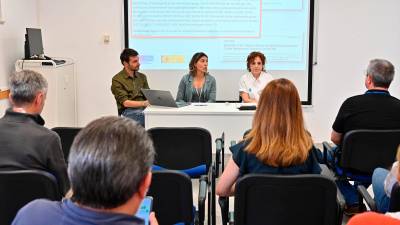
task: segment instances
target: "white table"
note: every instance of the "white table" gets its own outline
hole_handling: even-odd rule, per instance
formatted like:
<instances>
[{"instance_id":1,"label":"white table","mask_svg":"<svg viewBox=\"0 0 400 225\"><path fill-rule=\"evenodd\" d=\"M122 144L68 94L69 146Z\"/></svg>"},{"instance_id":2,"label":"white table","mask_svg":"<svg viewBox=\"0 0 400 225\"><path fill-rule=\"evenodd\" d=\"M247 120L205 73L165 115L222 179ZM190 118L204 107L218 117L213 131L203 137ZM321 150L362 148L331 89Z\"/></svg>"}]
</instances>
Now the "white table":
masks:
<instances>
[{"instance_id":1,"label":"white table","mask_svg":"<svg viewBox=\"0 0 400 225\"><path fill-rule=\"evenodd\" d=\"M237 141L242 139L243 133L251 127L253 116L255 111L241 111L237 109L243 103L193 103L191 105L179 108L172 108L156 106L150 106L146 108L144 112L145 116L145 125L146 129L157 127L199 127L207 129L211 134L213 142L216 138L221 137L222 133L225 132L225 153L230 153L228 149L231 140ZM213 152L215 153L215 144L213 143Z\"/></svg>"}]
</instances>

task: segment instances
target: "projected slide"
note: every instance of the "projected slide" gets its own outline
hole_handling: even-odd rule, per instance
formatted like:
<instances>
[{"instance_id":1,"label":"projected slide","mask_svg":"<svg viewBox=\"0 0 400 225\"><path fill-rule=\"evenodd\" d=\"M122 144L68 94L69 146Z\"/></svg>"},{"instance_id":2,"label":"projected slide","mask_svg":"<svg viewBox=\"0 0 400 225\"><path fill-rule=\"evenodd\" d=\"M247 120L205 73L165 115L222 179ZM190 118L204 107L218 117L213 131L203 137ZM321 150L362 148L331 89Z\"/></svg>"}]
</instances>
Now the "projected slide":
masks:
<instances>
[{"instance_id":1,"label":"projected slide","mask_svg":"<svg viewBox=\"0 0 400 225\"><path fill-rule=\"evenodd\" d=\"M125 0L125 46L138 50L140 56L141 70L148 75L150 87L156 89L168 90L175 94L181 77L188 72L188 64L193 54L200 51L205 52L209 57L208 69L211 75L215 77L217 82L217 101L234 101L239 99L238 82L240 78L246 71L246 58L251 51L261 51L267 56L266 70L276 78L284 77L294 82L299 92L301 100L306 104L311 104L311 83L312 63L310 59L312 55L311 31L314 0L167 0Z\"/></svg>"},{"instance_id":2,"label":"projected slide","mask_svg":"<svg viewBox=\"0 0 400 225\"><path fill-rule=\"evenodd\" d=\"M306 70L308 61L308 52L309 2L304 0L183 0L129 0L128 17L128 30L129 46L138 50L141 56L142 69L186 69L189 61L194 52L202 51L209 55L209 67L213 69L232 70L244 68L243 64L249 52L257 50L266 54L268 61L268 69L273 70Z\"/></svg>"}]
</instances>

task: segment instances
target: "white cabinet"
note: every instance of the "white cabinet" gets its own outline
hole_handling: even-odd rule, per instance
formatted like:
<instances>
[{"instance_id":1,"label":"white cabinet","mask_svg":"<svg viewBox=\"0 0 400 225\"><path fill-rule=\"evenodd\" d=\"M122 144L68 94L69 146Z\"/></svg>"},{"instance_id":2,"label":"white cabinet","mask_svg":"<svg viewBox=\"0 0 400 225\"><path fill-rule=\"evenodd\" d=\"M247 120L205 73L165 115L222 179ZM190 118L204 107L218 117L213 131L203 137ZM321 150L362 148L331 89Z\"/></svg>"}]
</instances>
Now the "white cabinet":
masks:
<instances>
[{"instance_id":1,"label":"white cabinet","mask_svg":"<svg viewBox=\"0 0 400 225\"><path fill-rule=\"evenodd\" d=\"M75 65L72 59L64 59L65 63L57 65L51 60L18 60L15 65L16 71L25 70L32 70L41 73L46 79L48 83L48 88L46 100L43 111L42 111L41 115L44 119L46 121L45 126L49 128L60 126L74 127L77 126L76 90L76 84Z\"/></svg>"}]
</instances>

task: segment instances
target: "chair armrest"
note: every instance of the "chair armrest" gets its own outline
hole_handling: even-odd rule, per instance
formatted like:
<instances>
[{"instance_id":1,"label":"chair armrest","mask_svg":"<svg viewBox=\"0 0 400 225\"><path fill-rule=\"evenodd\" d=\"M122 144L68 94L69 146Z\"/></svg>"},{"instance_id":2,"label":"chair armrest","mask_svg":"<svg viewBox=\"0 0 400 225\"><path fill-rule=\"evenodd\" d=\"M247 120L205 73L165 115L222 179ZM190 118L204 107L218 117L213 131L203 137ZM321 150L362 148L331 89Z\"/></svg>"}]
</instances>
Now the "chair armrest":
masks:
<instances>
[{"instance_id":1,"label":"chair armrest","mask_svg":"<svg viewBox=\"0 0 400 225\"><path fill-rule=\"evenodd\" d=\"M325 164L319 164L319 165L321 169L321 175L325 176L333 180L335 180L336 179L335 174L332 170L330 170L328 166Z\"/></svg>"},{"instance_id":2,"label":"chair armrest","mask_svg":"<svg viewBox=\"0 0 400 225\"><path fill-rule=\"evenodd\" d=\"M224 157L223 148L223 140L221 138L217 138L215 141L216 145L216 177L219 177L220 166L222 157Z\"/></svg>"},{"instance_id":3,"label":"chair armrest","mask_svg":"<svg viewBox=\"0 0 400 225\"><path fill-rule=\"evenodd\" d=\"M207 193L207 176L204 175L200 177L199 182L199 189L198 202L199 220L200 224L203 224L205 216L205 204Z\"/></svg>"},{"instance_id":4,"label":"chair armrest","mask_svg":"<svg viewBox=\"0 0 400 225\"><path fill-rule=\"evenodd\" d=\"M338 212L337 219L338 217L337 224L337 225L341 225L342 224L343 216L345 205L346 204L345 199L343 195L337 186L337 198Z\"/></svg>"},{"instance_id":5,"label":"chair armrest","mask_svg":"<svg viewBox=\"0 0 400 225\"><path fill-rule=\"evenodd\" d=\"M326 148L326 150L330 150L336 146L332 143L330 143L326 141L322 142L322 143L324 151Z\"/></svg>"},{"instance_id":6,"label":"chair armrest","mask_svg":"<svg viewBox=\"0 0 400 225\"><path fill-rule=\"evenodd\" d=\"M343 210L345 206L346 202L345 203L345 199L343 195L339 189L338 187L337 190L337 200L339 207Z\"/></svg>"},{"instance_id":7,"label":"chair armrest","mask_svg":"<svg viewBox=\"0 0 400 225\"><path fill-rule=\"evenodd\" d=\"M326 165L327 163L327 152L330 151L331 151L334 146L333 146L329 143L325 141L323 143L322 141L323 149L323 161Z\"/></svg>"},{"instance_id":8,"label":"chair armrest","mask_svg":"<svg viewBox=\"0 0 400 225\"><path fill-rule=\"evenodd\" d=\"M219 197L218 200L219 206L220 204L222 220L222 224L225 225L230 221L229 218L229 197Z\"/></svg>"},{"instance_id":9,"label":"chair armrest","mask_svg":"<svg viewBox=\"0 0 400 225\"><path fill-rule=\"evenodd\" d=\"M363 185L359 185L358 184L357 189L359 193L366 202L368 206L371 210L372 211L377 211L376 204L374 200L370 195L367 190Z\"/></svg>"}]
</instances>

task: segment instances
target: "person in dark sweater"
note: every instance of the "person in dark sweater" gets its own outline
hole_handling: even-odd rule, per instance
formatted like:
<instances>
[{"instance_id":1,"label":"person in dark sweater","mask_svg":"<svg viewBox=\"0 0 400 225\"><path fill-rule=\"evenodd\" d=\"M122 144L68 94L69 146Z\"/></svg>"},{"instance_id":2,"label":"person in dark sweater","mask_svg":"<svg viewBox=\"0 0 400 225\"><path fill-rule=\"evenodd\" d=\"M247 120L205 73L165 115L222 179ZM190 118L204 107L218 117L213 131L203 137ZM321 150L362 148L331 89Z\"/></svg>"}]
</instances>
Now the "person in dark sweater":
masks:
<instances>
[{"instance_id":1,"label":"person in dark sweater","mask_svg":"<svg viewBox=\"0 0 400 225\"><path fill-rule=\"evenodd\" d=\"M216 189L217 196L232 196L234 193L236 180L243 175L251 173L278 174L318 174L322 171L319 166L317 154L322 154L313 147L313 143L310 134L305 130L301 104L297 89L292 82L286 79L277 79L268 83L261 94L258 106L254 117L251 131L245 136L244 140L230 148L232 156L219 180Z\"/></svg>"},{"instance_id":2,"label":"person in dark sweater","mask_svg":"<svg viewBox=\"0 0 400 225\"><path fill-rule=\"evenodd\" d=\"M34 71L24 70L11 75L9 79L10 94L9 99L11 104L11 108L7 109L4 116L0 120L0 170L4 171L13 170L42 170L50 173L56 177L61 195L63 195L68 191L69 187L66 164L61 147L60 138L56 133L44 127L44 121L40 114L42 111L45 103L48 84L44 77L40 74Z\"/></svg>"}]
</instances>

